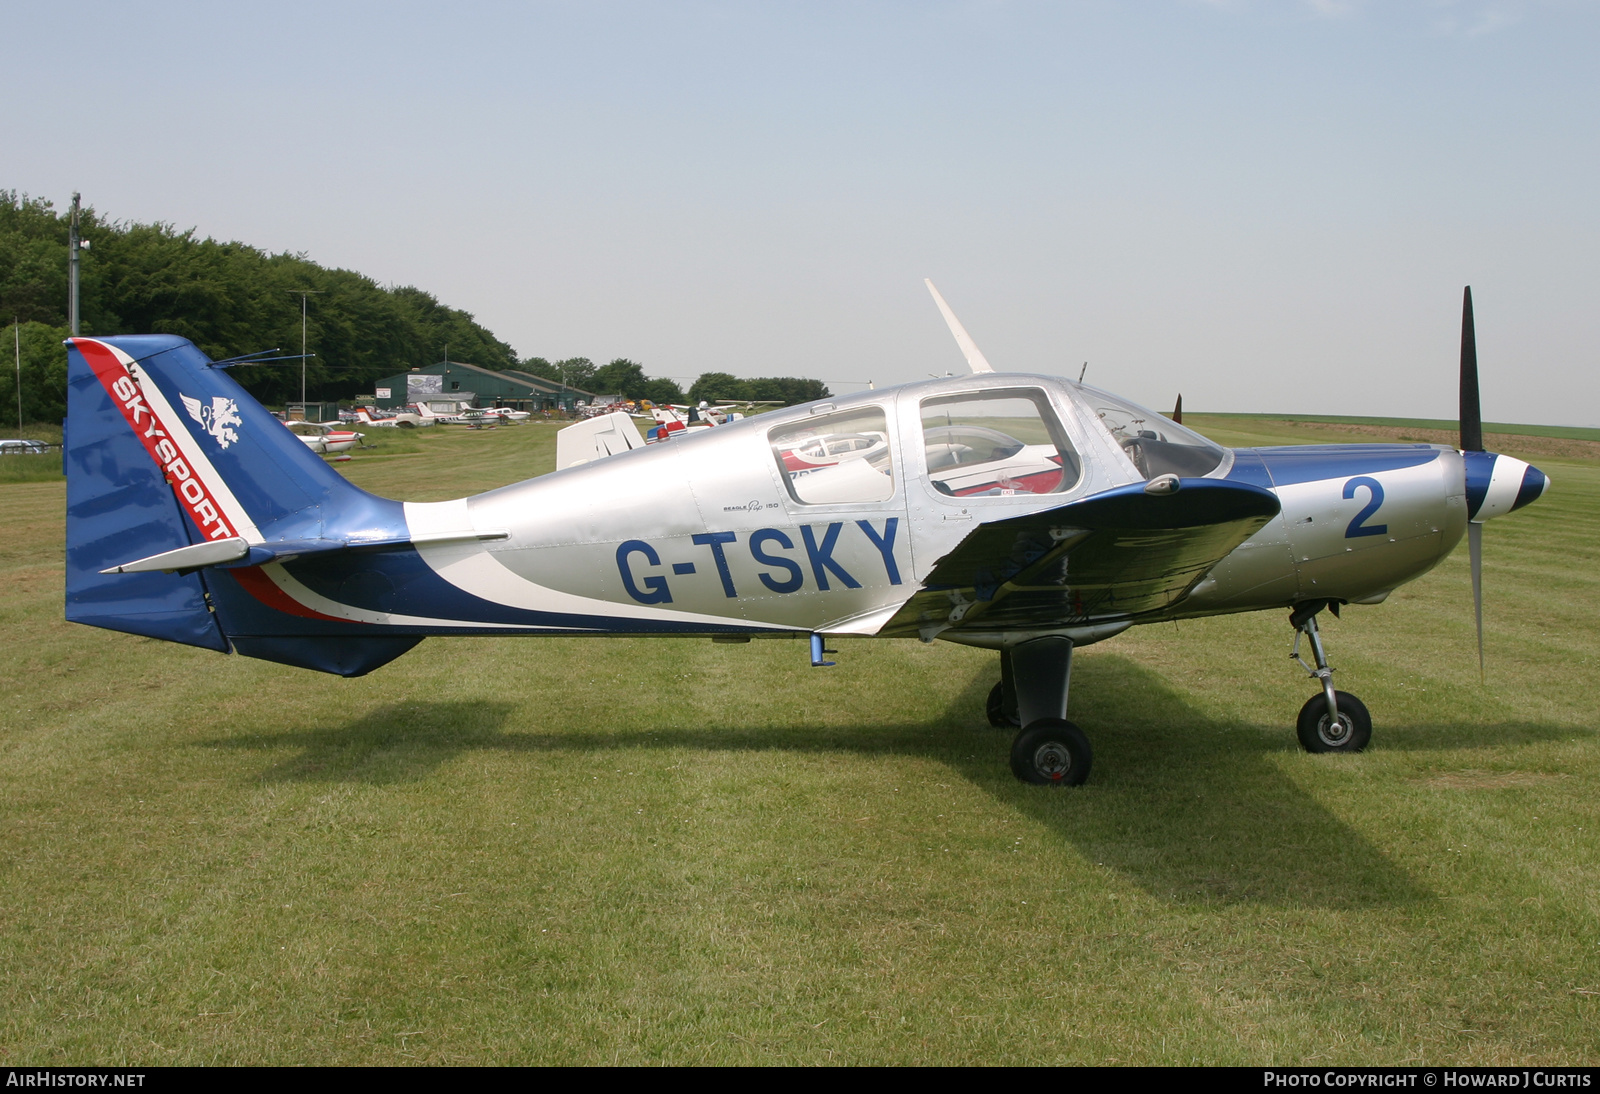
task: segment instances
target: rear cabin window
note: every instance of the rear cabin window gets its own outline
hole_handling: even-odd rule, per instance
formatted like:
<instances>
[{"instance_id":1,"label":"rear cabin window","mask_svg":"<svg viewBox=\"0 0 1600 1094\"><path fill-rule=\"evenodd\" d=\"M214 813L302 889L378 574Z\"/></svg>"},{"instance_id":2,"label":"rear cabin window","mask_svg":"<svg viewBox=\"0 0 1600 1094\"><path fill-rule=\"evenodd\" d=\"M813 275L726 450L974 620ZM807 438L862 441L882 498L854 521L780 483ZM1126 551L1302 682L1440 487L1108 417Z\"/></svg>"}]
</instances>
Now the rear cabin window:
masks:
<instances>
[{"instance_id":1,"label":"rear cabin window","mask_svg":"<svg viewBox=\"0 0 1600 1094\"><path fill-rule=\"evenodd\" d=\"M1222 448L1205 438L1159 414L1098 390L1085 387L1081 389L1081 395L1146 480L1167 473L1185 477L1203 477L1221 464L1225 454Z\"/></svg>"},{"instance_id":2,"label":"rear cabin window","mask_svg":"<svg viewBox=\"0 0 1600 1094\"><path fill-rule=\"evenodd\" d=\"M991 391L926 399L921 406L923 438L930 483L935 491L951 497L979 497L1058 493L1075 487L1081 476L1081 461L1041 390Z\"/></svg>"},{"instance_id":3,"label":"rear cabin window","mask_svg":"<svg viewBox=\"0 0 1600 1094\"><path fill-rule=\"evenodd\" d=\"M894 494L894 476L886 417L883 408L874 406L818 416L774 430L769 436L771 448L792 499L802 504L831 504L887 501Z\"/></svg>"}]
</instances>

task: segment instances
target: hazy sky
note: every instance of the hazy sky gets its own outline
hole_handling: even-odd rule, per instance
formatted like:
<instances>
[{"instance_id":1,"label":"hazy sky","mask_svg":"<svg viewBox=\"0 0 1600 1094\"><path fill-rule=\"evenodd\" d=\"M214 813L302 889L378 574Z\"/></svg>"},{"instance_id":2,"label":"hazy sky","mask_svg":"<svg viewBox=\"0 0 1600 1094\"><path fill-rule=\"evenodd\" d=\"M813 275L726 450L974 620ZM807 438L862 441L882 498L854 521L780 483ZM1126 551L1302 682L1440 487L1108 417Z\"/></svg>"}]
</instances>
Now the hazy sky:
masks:
<instances>
[{"instance_id":1,"label":"hazy sky","mask_svg":"<svg viewBox=\"0 0 1600 1094\"><path fill-rule=\"evenodd\" d=\"M1454 416L1461 285L1474 286L1488 419L1600 424L1600 3L1471 0L1005 3L585 3L0 4L0 185L67 203L73 190L114 218L164 221L425 289L476 316L524 355L633 358L651 374L690 378L704 371L821 377L843 392L965 368L921 282L932 277L997 369L1076 375L1163 409L1180 389L1192 409Z\"/></svg>"}]
</instances>

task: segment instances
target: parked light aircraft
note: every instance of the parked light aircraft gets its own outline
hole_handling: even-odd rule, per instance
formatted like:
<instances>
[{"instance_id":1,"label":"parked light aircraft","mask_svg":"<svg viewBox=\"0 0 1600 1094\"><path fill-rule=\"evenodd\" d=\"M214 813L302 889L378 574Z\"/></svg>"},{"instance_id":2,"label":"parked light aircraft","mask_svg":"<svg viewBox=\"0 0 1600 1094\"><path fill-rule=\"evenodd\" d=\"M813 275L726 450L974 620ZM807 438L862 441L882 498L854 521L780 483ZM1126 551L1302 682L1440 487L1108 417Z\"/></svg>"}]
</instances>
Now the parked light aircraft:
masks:
<instances>
[{"instance_id":1,"label":"parked light aircraft","mask_svg":"<svg viewBox=\"0 0 1600 1094\"><path fill-rule=\"evenodd\" d=\"M381 415L375 408L362 406L354 409L357 422L375 427L407 429L433 425L435 419L425 417L411 410L393 412L387 415Z\"/></svg>"},{"instance_id":2,"label":"parked light aircraft","mask_svg":"<svg viewBox=\"0 0 1600 1094\"><path fill-rule=\"evenodd\" d=\"M1463 305L1461 446L1350 444L1230 450L1127 400L1061 377L995 373L936 293L973 374L819 400L645 448L603 419L571 427L615 434L578 439L589 454L552 474L453 502L397 503L361 491L315 457L186 339L162 335L69 340L67 619L352 677L375 670L432 635L699 635L725 640L800 637L821 666L827 640L849 636L943 639L999 651L1000 672L986 711L992 724L1016 727L1010 766L1025 782L1081 784L1093 762L1089 739L1066 718L1073 650L1142 623L1256 610L1287 610L1297 638L1308 640L1319 689L1299 713L1297 735L1308 751L1358 751L1368 743L1372 720L1358 698L1335 689L1315 618L1346 603L1374 604L1436 565L1468 533L1477 593L1482 522L1535 501L1549 484L1536 467L1482 450L1469 290Z\"/></svg>"},{"instance_id":3,"label":"parked light aircraft","mask_svg":"<svg viewBox=\"0 0 1600 1094\"><path fill-rule=\"evenodd\" d=\"M744 414L733 410L734 404L713 406L702 400L697 406L663 404L655 405L650 413L658 425L647 434L647 443L655 443L692 432L744 419Z\"/></svg>"},{"instance_id":4,"label":"parked light aircraft","mask_svg":"<svg viewBox=\"0 0 1600 1094\"><path fill-rule=\"evenodd\" d=\"M355 447L364 438L364 434L353 431L336 429L329 424L301 421L289 421L284 424L312 451L320 455L327 455L345 452Z\"/></svg>"}]
</instances>

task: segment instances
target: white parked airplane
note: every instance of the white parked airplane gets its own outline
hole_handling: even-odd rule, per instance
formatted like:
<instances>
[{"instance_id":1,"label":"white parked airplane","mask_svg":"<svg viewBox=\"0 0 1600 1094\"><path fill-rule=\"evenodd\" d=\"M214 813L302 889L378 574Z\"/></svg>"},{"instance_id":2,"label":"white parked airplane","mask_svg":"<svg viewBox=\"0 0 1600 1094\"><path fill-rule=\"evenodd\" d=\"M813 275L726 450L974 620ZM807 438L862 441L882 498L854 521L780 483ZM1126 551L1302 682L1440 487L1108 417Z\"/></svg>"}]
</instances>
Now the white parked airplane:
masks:
<instances>
[{"instance_id":1,"label":"white parked airplane","mask_svg":"<svg viewBox=\"0 0 1600 1094\"><path fill-rule=\"evenodd\" d=\"M308 448L320 455L327 455L346 452L358 445L365 436L360 432L338 429L329 424L300 421L286 421L286 427L306 444Z\"/></svg>"}]
</instances>

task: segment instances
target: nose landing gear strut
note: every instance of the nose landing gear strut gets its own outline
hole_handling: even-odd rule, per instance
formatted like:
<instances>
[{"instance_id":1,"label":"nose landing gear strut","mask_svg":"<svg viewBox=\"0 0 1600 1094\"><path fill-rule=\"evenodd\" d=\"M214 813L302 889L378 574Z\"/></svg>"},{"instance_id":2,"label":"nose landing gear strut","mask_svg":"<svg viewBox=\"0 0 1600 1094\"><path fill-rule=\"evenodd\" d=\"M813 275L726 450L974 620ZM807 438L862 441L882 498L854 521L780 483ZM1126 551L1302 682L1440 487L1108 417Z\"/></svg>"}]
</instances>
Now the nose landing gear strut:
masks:
<instances>
[{"instance_id":1,"label":"nose landing gear strut","mask_svg":"<svg viewBox=\"0 0 1600 1094\"><path fill-rule=\"evenodd\" d=\"M1316 615L1325 607L1337 616L1339 607L1337 601L1317 600L1300 603L1291 613L1290 622L1297 632L1290 657L1299 662L1311 677L1320 681L1322 692L1306 702L1297 717L1297 735L1302 748L1309 752L1359 752L1369 743L1372 729L1370 715L1364 705L1356 696L1333 688L1332 675L1316 623ZM1308 638L1316 668L1309 665L1299 656L1301 638Z\"/></svg>"}]
</instances>

